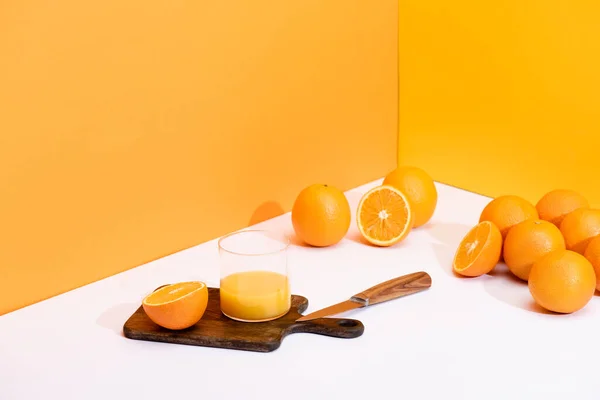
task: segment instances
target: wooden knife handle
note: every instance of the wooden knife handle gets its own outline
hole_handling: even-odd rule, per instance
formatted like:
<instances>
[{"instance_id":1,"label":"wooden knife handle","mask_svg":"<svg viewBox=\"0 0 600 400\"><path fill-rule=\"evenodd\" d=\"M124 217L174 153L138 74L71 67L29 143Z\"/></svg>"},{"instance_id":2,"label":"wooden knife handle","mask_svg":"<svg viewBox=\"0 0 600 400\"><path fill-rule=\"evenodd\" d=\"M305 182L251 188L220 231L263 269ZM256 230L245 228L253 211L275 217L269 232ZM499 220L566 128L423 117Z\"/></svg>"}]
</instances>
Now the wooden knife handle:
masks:
<instances>
[{"instance_id":1,"label":"wooden knife handle","mask_svg":"<svg viewBox=\"0 0 600 400\"><path fill-rule=\"evenodd\" d=\"M392 279L379 284L353 296L352 300L364 303L367 306L406 296L412 294L428 289L431 285L432 281L430 275L425 272L418 272Z\"/></svg>"}]
</instances>

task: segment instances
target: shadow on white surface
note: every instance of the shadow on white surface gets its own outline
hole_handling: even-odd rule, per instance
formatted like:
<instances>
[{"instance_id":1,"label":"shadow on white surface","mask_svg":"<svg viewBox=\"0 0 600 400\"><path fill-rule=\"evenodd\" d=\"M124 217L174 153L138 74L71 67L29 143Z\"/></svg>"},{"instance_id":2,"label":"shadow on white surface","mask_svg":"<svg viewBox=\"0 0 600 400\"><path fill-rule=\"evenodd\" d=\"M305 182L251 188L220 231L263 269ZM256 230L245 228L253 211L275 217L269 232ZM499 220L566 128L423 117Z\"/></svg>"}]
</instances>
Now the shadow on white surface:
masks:
<instances>
[{"instance_id":1,"label":"shadow on white surface","mask_svg":"<svg viewBox=\"0 0 600 400\"><path fill-rule=\"evenodd\" d=\"M355 215L356 209L360 200L366 191L351 190L351 191L346 192L345 195L349 203L351 210L352 216L354 219Z\"/></svg>"},{"instance_id":2,"label":"shadow on white surface","mask_svg":"<svg viewBox=\"0 0 600 400\"><path fill-rule=\"evenodd\" d=\"M504 263L499 263L488 275L491 279L482 280L485 291L494 298L509 305L526 311L544 314L556 314L544 309L535 303L528 289L527 283L514 276L508 269ZM438 263L441 268L447 275L460 279L479 279L482 277L464 277L454 272L452 268L452 264L455 248L441 243L432 243L432 248L435 253Z\"/></svg>"},{"instance_id":3,"label":"shadow on white surface","mask_svg":"<svg viewBox=\"0 0 600 400\"><path fill-rule=\"evenodd\" d=\"M530 311L545 313L543 309L533 302L528 290L526 282L520 280L509 271L505 264L501 263L496 266L494 270L487 275L493 279L480 279L483 277L468 277L457 274L452 268L452 264L455 252L455 248L441 243L432 243L431 245L440 267L447 275L457 279L474 280L481 280L487 293L499 300L515 307Z\"/></svg>"},{"instance_id":4,"label":"shadow on white surface","mask_svg":"<svg viewBox=\"0 0 600 400\"><path fill-rule=\"evenodd\" d=\"M359 229L350 229L346 237L347 239L362 245L373 246L366 240L365 240L361 234L358 230Z\"/></svg>"},{"instance_id":5,"label":"shadow on white surface","mask_svg":"<svg viewBox=\"0 0 600 400\"><path fill-rule=\"evenodd\" d=\"M439 265L443 272L450 276L460 278L467 279L471 278L461 276L454 272L452 265L453 260L455 252L455 248L445 244L439 243L431 243L432 249L437 259Z\"/></svg>"},{"instance_id":6,"label":"shadow on white surface","mask_svg":"<svg viewBox=\"0 0 600 400\"><path fill-rule=\"evenodd\" d=\"M359 202L364 193L356 190L354 190L345 193L351 208L351 223L348 231L345 238L354 242L364 245L369 245L369 243L363 238L358 229L356 219L356 211Z\"/></svg>"},{"instance_id":7,"label":"shadow on white surface","mask_svg":"<svg viewBox=\"0 0 600 400\"><path fill-rule=\"evenodd\" d=\"M433 238L451 248L454 252L463 238L472 227L464 224L452 223L443 223L435 222L433 223L429 223L416 229L421 229L425 231Z\"/></svg>"},{"instance_id":8,"label":"shadow on white surface","mask_svg":"<svg viewBox=\"0 0 600 400\"><path fill-rule=\"evenodd\" d=\"M553 315L556 314L543 308L534 301L529 291L528 284L511 273L507 266L503 263L499 263L489 274L494 279L488 279L483 283L485 291L493 297L500 301L517 308L536 313Z\"/></svg>"},{"instance_id":9,"label":"shadow on white surface","mask_svg":"<svg viewBox=\"0 0 600 400\"><path fill-rule=\"evenodd\" d=\"M140 306L140 304L132 303L123 303L110 308L100 315L96 321L97 325L107 329L111 330L120 336L124 337L122 328L127 320Z\"/></svg>"},{"instance_id":10,"label":"shadow on white surface","mask_svg":"<svg viewBox=\"0 0 600 400\"><path fill-rule=\"evenodd\" d=\"M294 233L289 234L290 244L295 246L302 247L310 248L319 249L319 247L312 246L303 241L299 236Z\"/></svg>"},{"instance_id":11,"label":"shadow on white surface","mask_svg":"<svg viewBox=\"0 0 600 400\"><path fill-rule=\"evenodd\" d=\"M361 241L360 233L357 230L356 232L349 230L345 237L337 243L333 245L323 247L313 246L303 241L299 236L294 233L289 234L290 244L294 246L308 248L313 249L317 251L321 250L324 251L335 248L336 246L340 246L343 240L349 240L357 242L363 244L369 244L365 241Z\"/></svg>"}]
</instances>

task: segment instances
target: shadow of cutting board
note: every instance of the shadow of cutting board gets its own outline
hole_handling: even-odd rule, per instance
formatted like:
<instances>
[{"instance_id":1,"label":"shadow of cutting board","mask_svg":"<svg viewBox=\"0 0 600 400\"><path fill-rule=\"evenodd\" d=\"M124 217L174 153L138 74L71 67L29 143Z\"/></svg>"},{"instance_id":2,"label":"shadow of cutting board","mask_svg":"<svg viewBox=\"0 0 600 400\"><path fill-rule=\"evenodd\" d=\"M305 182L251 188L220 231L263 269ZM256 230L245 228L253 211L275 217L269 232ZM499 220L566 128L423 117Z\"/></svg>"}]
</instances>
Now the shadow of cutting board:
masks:
<instances>
[{"instance_id":1,"label":"shadow of cutting board","mask_svg":"<svg viewBox=\"0 0 600 400\"><path fill-rule=\"evenodd\" d=\"M295 333L310 333L340 338L355 338L361 336L364 330L364 326L359 320L336 318L322 318L304 322L295 322L307 308L309 302L304 296L292 295L292 305L290 311L281 318L271 321L255 323L250 323L235 321L223 315L220 310L219 288L209 288L209 298L207 308L201 320L192 327L178 331L168 330L157 325L149 319L141 306L136 311L124 324L123 329L125 337L132 339L179 344L261 352L270 352L279 348L283 340L287 335Z\"/></svg>"}]
</instances>

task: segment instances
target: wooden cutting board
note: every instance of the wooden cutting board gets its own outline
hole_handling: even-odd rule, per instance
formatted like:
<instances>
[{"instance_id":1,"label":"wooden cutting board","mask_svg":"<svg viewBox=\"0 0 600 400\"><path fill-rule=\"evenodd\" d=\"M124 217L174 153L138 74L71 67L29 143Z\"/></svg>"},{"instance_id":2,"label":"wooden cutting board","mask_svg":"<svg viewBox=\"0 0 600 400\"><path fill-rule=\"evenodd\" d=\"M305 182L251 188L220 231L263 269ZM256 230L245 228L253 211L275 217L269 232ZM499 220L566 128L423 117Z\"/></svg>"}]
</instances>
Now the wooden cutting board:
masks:
<instances>
[{"instance_id":1,"label":"wooden cutting board","mask_svg":"<svg viewBox=\"0 0 600 400\"><path fill-rule=\"evenodd\" d=\"M284 338L288 335L294 333L310 333L340 338L355 338L361 336L364 330L364 326L359 320L336 318L322 318L304 322L295 322L307 308L309 302L304 296L292 295L292 305L290 311L284 316L273 321L254 323L238 322L223 315L220 310L219 288L208 288L209 296L207 308L201 320L192 327L179 331L172 331L158 326L148 318L141 306L130 317L124 324L123 329L125 337L132 339L229 349L262 352L270 352L279 348Z\"/></svg>"}]
</instances>

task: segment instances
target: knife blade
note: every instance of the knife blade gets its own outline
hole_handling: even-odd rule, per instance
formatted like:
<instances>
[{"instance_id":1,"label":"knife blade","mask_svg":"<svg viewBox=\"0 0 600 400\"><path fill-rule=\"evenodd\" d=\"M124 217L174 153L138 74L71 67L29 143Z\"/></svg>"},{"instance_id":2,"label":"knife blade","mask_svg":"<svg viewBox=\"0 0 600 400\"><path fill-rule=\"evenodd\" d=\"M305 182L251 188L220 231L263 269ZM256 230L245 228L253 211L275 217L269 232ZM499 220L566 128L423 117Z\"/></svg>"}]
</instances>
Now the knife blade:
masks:
<instances>
[{"instance_id":1,"label":"knife blade","mask_svg":"<svg viewBox=\"0 0 600 400\"><path fill-rule=\"evenodd\" d=\"M300 322L310 320L324 317L337 314L357 308L365 307L365 303L355 301L351 299L327 307L304 316L295 321Z\"/></svg>"},{"instance_id":2,"label":"knife blade","mask_svg":"<svg viewBox=\"0 0 600 400\"><path fill-rule=\"evenodd\" d=\"M420 271L388 280L363 291L342 302L335 304L298 318L295 322L302 322L337 314L357 308L361 308L395 299L426 290L431 286L432 281L430 276L426 272Z\"/></svg>"}]
</instances>

